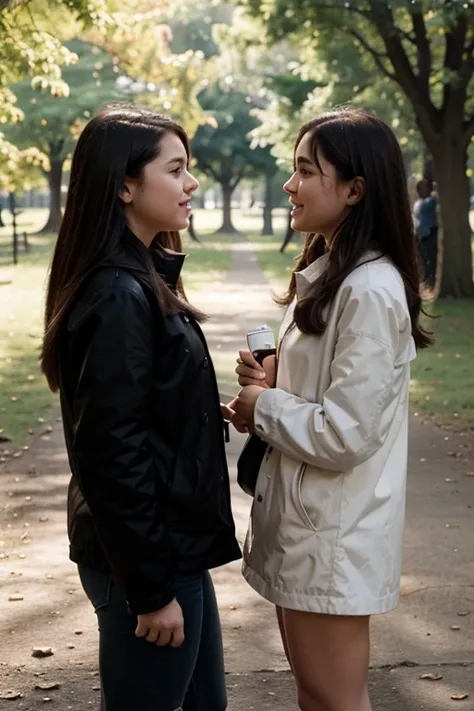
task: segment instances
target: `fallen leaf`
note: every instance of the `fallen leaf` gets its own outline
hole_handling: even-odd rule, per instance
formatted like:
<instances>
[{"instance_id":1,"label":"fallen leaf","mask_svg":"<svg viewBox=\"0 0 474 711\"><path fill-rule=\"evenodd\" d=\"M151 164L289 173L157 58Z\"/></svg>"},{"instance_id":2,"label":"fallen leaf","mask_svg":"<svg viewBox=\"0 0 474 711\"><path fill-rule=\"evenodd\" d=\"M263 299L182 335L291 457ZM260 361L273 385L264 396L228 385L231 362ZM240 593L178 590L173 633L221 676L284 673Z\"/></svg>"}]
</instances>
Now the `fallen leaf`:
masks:
<instances>
[{"instance_id":1,"label":"fallen leaf","mask_svg":"<svg viewBox=\"0 0 474 711\"><path fill-rule=\"evenodd\" d=\"M52 698L48 697L44 697L43 700L43 702L48 703L46 702L51 702L52 700Z\"/></svg>"},{"instance_id":2,"label":"fallen leaf","mask_svg":"<svg viewBox=\"0 0 474 711\"><path fill-rule=\"evenodd\" d=\"M51 656L53 656L54 653L51 647L35 647L32 652L32 656L36 658L43 658Z\"/></svg>"},{"instance_id":3,"label":"fallen leaf","mask_svg":"<svg viewBox=\"0 0 474 711\"><path fill-rule=\"evenodd\" d=\"M470 471L465 474L465 476L470 477L474 477L474 471Z\"/></svg>"},{"instance_id":4,"label":"fallen leaf","mask_svg":"<svg viewBox=\"0 0 474 711\"><path fill-rule=\"evenodd\" d=\"M463 617L468 616L470 613L470 611L460 611L456 614L458 614L458 616Z\"/></svg>"},{"instance_id":5,"label":"fallen leaf","mask_svg":"<svg viewBox=\"0 0 474 711\"><path fill-rule=\"evenodd\" d=\"M423 680L434 681L438 681L442 679L442 675L431 673L421 674L420 679Z\"/></svg>"},{"instance_id":6,"label":"fallen leaf","mask_svg":"<svg viewBox=\"0 0 474 711\"><path fill-rule=\"evenodd\" d=\"M451 700L460 701L464 700L468 698L468 694L455 694L451 696Z\"/></svg>"},{"instance_id":7,"label":"fallen leaf","mask_svg":"<svg viewBox=\"0 0 474 711\"><path fill-rule=\"evenodd\" d=\"M24 597L22 595L18 594L14 594L10 596L9 595L8 601L12 602L19 601L23 601L24 599Z\"/></svg>"},{"instance_id":8,"label":"fallen leaf","mask_svg":"<svg viewBox=\"0 0 474 711\"><path fill-rule=\"evenodd\" d=\"M77 630L73 633L76 635L78 635L78 636L83 634L83 631L81 630Z\"/></svg>"},{"instance_id":9,"label":"fallen leaf","mask_svg":"<svg viewBox=\"0 0 474 711\"><path fill-rule=\"evenodd\" d=\"M50 683L37 684L35 685L35 689L42 690L52 690L59 689L60 687L60 683L58 682L48 682Z\"/></svg>"},{"instance_id":10,"label":"fallen leaf","mask_svg":"<svg viewBox=\"0 0 474 711\"><path fill-rule=\"evenodd\" d=\"M462 628L458 625L454 625L456 624L450 626L450 629L454 631L458 631Z\"/></svg>"},{"instance_id":11,"label":"fallen leaf","mask_svg":"<svg viewBox=\"0 0 474 711\"><path fill-rule=\"evenodd\" d=\"M23 694L21 692L10 690L6 690L8 691L0 692L0 700L14 700L18 699L23 698Z\"/></svg>"}]
</instances>

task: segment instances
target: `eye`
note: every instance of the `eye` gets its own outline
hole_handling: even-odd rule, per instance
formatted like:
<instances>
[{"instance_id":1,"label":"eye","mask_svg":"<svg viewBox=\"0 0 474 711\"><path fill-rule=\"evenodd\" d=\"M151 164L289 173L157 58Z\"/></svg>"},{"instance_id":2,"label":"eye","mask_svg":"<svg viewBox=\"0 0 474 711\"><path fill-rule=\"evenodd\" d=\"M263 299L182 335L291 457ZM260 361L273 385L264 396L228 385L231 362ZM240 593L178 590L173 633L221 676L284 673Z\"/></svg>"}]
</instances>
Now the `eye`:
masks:
<instances>
[{"instance_id":1,"label":"eye","mask_svg":"<svg viewBox=\"0 0 474 711\"><path fill-rule=\"evenodd\" d=\"M304 168L300 168L299 171L300 175L305 176L311 175L312 173L306 169Z\"/></svg>"},{"instance_id":2,"label":"eye","mask_svg":"<svg viewBox=\"0 0 474 711\"><path fill-rule=\"evenodd\" d=\"M182 167L180 166L171 171L172 175L173 174L179 175L181 173L182 169Z\"/></svg>"}]
</instances>

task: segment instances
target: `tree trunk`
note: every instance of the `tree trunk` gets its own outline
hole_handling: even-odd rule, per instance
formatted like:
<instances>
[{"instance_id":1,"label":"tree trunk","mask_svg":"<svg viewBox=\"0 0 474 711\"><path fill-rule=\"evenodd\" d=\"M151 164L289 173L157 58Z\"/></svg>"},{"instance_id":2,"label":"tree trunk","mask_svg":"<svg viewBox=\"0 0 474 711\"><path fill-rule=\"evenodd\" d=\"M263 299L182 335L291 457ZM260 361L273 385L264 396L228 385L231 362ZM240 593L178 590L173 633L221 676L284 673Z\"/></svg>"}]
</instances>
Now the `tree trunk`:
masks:
<instances>
[{"instance_id":1,"label":"tree trunk","mask_svg":"<svg viewBox=\"0 0 474 711\"><path fill-rule=\"evenodd\" d=\"M459 141L446 139L433 150L434 169L439 197L442 233L442 261L441 278L439 295L443 297L474 298L473 268L472 261L471 232L469 217L469 201L470 195L469 182L466 172L467 150Z\"/></svg>"},{"instance_id":2,"label":"tree trunk","mask_svg":"<svg viewBox=\"0 0 474 711\"><path fill-rule=\"evenodd\" d=\"M262 235L274 235L272 218L273 202L273 184L271 175L267 174L265 177L265 190L263 214L263 222Z\"/></svg>"},{"instance_id":3,"label":"tree trunk","mask_svg":"<svg viewBox=\"0 0 474 711\"><path fill-rule=\"evenodd\" d=\"M47 222L40 232L40 234L49 233L58 233L62 218L61 205L61 190L62 172L64 159L50 159L51 166L47 176L50 193L50 197L49 214Z\"/></svg>"},{"instance_id":4,"label":"tree trunk","mask_svg":"<svg viewBox=\"0 0 474 711\"><path fill-rule=\"evenodd\" d=\"M423 160L423 178L428 181L429 190L432 191L435 178L434 173L433 159L429 151L425 149Z\"/></svg>"},{"instance_id":5,"label":"tree trunk","mask_svg":"<svg viewBox=\"0 0 474 711\"><path fill-rule=\"evenodd\" d=\"M223 221L221 227L217 230L217 234L232 234L238 232L232 223L231 206L231 201L234 188L229 181L225 183L221 183L223 206Z\"/></svg>"}]
</instances>

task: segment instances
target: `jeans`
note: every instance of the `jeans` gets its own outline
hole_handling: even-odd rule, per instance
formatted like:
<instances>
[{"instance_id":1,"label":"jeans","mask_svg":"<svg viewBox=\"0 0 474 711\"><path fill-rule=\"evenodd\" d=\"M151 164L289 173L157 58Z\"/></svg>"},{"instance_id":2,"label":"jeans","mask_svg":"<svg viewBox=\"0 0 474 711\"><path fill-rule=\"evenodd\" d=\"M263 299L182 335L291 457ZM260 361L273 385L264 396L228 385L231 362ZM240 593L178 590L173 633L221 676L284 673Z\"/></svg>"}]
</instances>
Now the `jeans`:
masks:
<instances>
[{"instance_id":1,"label":"jeans","mask_svg":"<svg viewBox=\"0 0 474 711\"><path fill-rule=\"evenodd\" d=\"M208 571L193 575L181 575L175 579L176 598L183 610L185 640L181 648L161 647L135 636L137 620L130 612L124 595L108 574L79 565L79 573L83 587L97 614L100 634L99 662L102 692L102 711L198 711L224 711L227 707L221 629L213 584Z\"/></svg>"},{"instance_id":2,"label":"jeans","mask_svg":"<svg viewBox=\"0 0 474 711\"><path fill-rule=\"evenodd\" d=\"M436 227L430 230L430 234L419 241L419 248L422 264L423 279L427 286L434 287L436 282L438 246L438 231Z\"/></svg>"}]
</instances>

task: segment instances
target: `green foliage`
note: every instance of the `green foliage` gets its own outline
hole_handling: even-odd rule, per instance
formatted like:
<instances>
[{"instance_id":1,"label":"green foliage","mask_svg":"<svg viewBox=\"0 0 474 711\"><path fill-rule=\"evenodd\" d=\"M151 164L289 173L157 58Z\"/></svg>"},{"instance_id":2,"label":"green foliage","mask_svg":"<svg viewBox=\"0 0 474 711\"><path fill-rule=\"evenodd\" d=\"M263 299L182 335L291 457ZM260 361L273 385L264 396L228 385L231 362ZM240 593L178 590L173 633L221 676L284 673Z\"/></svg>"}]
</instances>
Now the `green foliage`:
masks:
<instances>
[{"instance_id":1,"label":"green foliage","mask_svg":"<svg viewBox=\"0 0 474 711\"><path fill-rule=\"evenodd\" d=\"M243 177L248 178L265 170L265 165L268 160L268 151L260 147L252 148L249 134L257 126L257 119L251 115L252 102L249 96L241 92L233 90L230 76L227 83L217 83L203 90L198 97L203 110L213 117L212 122L200 126L192 142L193 155L197 162L199 169L222 185L226 184L234 189Z\"/></svg>"},{"instance_id":2,"label":"green foliage","mask_svg":"<svg viewBox=\"0 0 474 711\"><path fill-rule=\"evenodd\" d=\"M79 40L74 40L68 44L68 50L79 58L75 63L63 69L63 76L68 85L68 96L58 96L45 89L33 88L27 79L12 87L18 101L18 106L24 115L24 119L6 127L5 132L10 141L20 149L35 147L50 160L64 161L71 152L84 123L105 103L123 99L124 95L117 88L117 68L109 54L94 46Z\"/></svg>"}]
</instances>

